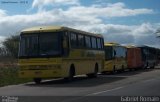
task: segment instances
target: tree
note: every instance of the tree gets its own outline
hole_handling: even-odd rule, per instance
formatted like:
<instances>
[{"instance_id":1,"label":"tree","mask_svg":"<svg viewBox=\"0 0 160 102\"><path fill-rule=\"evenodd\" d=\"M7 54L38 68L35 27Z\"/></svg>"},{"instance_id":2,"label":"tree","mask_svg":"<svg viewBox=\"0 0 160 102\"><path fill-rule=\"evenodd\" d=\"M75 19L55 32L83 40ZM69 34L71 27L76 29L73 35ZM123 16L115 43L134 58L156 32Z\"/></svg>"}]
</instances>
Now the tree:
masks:
<instances>
[{"instance_id":1,"label":"tree","mask_svg":"<svg viewBox=\"0 0 160 102\"><path fill-rule=\"evenodd\" d=\"M2 43L4 47L6 50L7 55L9 55L15 58L19 57L18 56L19 42L19 35L13 35L11 36L6 39L4 39L6 40L2 42L4 43Z\"/></svg>"},{"instance_id":2,"label":"tree","mask_svg":"<svg viewBox=\"0 0 160 102\"><path fill-rule=\"evenodd\" d=\"M5 48L4 47L0 47L0 56L2 57L7 56L7 52Z\"/></svg>"}]
</instances>

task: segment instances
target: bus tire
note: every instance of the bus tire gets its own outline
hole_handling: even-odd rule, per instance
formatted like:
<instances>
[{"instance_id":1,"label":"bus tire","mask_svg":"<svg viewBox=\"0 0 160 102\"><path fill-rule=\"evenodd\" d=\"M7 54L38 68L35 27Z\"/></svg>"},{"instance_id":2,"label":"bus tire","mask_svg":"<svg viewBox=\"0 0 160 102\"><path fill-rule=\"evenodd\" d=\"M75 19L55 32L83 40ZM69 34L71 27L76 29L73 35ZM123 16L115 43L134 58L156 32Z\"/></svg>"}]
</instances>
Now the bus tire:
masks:
<instances>
[{"instance_id":1,"label":"bus tire","mask_svg":"<svg viewBox=\"0 0 160 102\"><path fill-rule=\"evenodd\" d=\"M152 69L156 68L155 67L155 62L151 68Z\"/></svg>"},{"instance_id":2,"label":"bus tire","mask_svg":"<svg viewBox=\"0 0 160 102\"><path fill-rule=\"evenodd\" d=\"M124 72L125 71L124 66L123 64L122 67L121 72Z\"/></svg>"},{"instance_id":3,"label":"bus tire","mask_svg":"<svg viewBox=\"0 0 160 102\"><path fill-rule=\"evenodd\" d=\"M112 74L116 74L116 69L114 65L112 72Z\"/></svg>"},{"instance_id":4,"label":"bus tire","mask_svg":"<svg viewBox=\"0 0 160 102\"><path fill-rule=\"evenodd\" d=\"M96 78L98 75L98 64L97 63L95 64L94 73L87 74L88 77L91 78Z\"/></svg>"},{"instance_id":5,"label":"bus tire","mask_svg":"<svg viewBox=\"0 0 160 102\"><path fill-rule=\"evenodd\" d=\"M71 81L73 81L75 74L75 68L73 64L72 64L69 71L68 77L64 79L68 79L66 80L70 82Z\"/></svg>"},{"instance_id":6,"label":"bus tire","mask_svg":"<svg viewBox=\"0 0 160 102\"><path fill-rule=\"evenodd\" d=\"M40 78L35 78L33 79L36 84L40 84L42 79Z\"/></svg>"},{"instance_id":7,"label":"bus tire","mask_svg":"<svg viewBox=\"0 0 160 102\"><path fill-rule=\"evenodd\" d=\"M129 68L128 67L129 71L133 71L133 68Z\"/></svg>"},{"instance_id":8,"label":"bus tire","mask_svg":"<svg viewBox=\"0 0 160 102\"><path fill-rule=\"evenodd\" d=\"M145 70L146 69L149 67L149 63L147 62L145 66Z\"/></svg>"}]
</instances>

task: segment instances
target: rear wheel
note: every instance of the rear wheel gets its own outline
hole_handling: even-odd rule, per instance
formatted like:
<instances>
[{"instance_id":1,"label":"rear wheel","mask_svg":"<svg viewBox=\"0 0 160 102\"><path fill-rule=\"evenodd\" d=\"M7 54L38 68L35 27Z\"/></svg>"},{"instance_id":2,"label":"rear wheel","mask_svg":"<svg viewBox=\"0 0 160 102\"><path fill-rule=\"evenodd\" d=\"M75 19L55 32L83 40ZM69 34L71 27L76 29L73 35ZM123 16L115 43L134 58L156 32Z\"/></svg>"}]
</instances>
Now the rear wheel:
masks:
<instances>
[{"instance_id":1,"label":"rear wheel","mask_svg":"<svg viewBox=\"0 0 160 102\"><path fill-rule=\"evenodd\" d=\"M36 84L40 84L42 79L40 78L35 78L33 79Z\"/></svg>"},{"instance_id":2,"label":"rear wheel","mask_svg":"<svg viewBox=\"0 0 160 102\"><path fill-rule=\"evenodd\" d=\"M94 69L94 73L87 74L88 77L91 78L96 78L98 74L98 64L96 64Z\"/></svg>"},{"instance_id":3,"label":"rear wheel","mask_svg":"<svg viewBox=\"0 0 160 102\"><path fill-rule=\"evenodd\" d=\"M155 62L151 68L152 69L156 68L155 67Z\"/></svg>"},{"instance_id":4,"label":"rear wheel","mask_svg":"<svg viewBox=\"0 0 160 102\"><path fill-rule=\"evenodd\" d=\"M112 74L116 74L116 69L114 65L112 72Z\"/></svg>"},{"instance_id":5,"label":"rear wheel","mask_svg":"<svg viewBox=\"0 0 160 102\"><path fill-rule=\"evenodd\" d=\"M125 70L123 64L122 67L121 72L124 72Z\"/></svg>"},{"instance_id":6,"label":"rear wheel","mask_svg":"<svg viewBox=\"0 0 160 102\"><path fill-rule=\"evenodd\" d=\"M149 67L149 63L147 62L144 68L145 69L147 69Z\"/></svg>"},{"instance_id":7,"label":"rear wheel","mask_svg":"<svg viewBox=\"0 0 160 102\"><path fill-rule=\"evenodd\" d=\"M129 68L129 71L133 71L133 68Z\"/></svg>"}]
</instances>

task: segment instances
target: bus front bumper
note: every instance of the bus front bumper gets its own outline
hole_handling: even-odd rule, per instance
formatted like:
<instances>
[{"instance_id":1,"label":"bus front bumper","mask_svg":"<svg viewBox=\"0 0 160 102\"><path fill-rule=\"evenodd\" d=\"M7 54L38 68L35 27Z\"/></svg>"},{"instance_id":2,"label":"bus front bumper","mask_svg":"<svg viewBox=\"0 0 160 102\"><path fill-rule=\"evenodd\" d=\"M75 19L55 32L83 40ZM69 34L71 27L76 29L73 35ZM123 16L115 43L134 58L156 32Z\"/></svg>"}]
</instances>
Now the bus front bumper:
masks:
<instances>
[{"instance_id":1,"label":"bus front bumper","mask_svg":"<svg viewBox=\"0 0 160 102\"><path fill-rule=\"evenodd\" d=\"M62 77L62 71L60 66L59 64L57 68L57 64L56 67L53 65L49 67L44 66L40 66L36 67L38 66L35 67L31 66L33 67L28 66L24 66L26 67L22 66L20 68L19 73L18 73L20 78L58 78Z\"/></svg>"}]
</instances>

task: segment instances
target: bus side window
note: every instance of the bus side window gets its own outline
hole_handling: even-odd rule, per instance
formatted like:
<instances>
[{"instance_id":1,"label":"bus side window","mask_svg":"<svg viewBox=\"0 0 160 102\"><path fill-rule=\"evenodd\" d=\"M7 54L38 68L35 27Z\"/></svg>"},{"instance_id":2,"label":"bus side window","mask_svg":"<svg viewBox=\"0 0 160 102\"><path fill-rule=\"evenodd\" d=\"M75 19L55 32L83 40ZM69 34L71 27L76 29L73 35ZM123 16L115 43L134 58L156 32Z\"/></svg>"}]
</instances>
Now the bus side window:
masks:
<instances>
[{"instance_id":1,"label":"bus side window","mask_svg":"<svg viewBox=\"0 0 160 102\"><path fill-rule=\"evenodd\" d=\"M114 49L114 58L116 55L116 51Z\"/></svg>"},{"instance_id":2,"label":"bus side window","mask_svg":"<svg viewBox=\"0 0 160 102\"><path fill-rule=\"evenodd\" d=\"M94 49L98 48L97 47L97 42L95 37L91 37L92 47Z\"/></svg>"},{"instance_id":3,"label":"bus side window","mask_svg":"<svg viewBox=\"0 0 160 102\"><path fill-rule=\"evenodd\" d=\"M97 45L98 49L101 49L101 43L100 38L97 38Z\"/></svg>"},{"instance_id":4,"label":"bus side window","mask_svg":"<svg viewBox=\"0 0 160 102\"><path fill-rule=\"evenodd\" d=\"M77 34L76 34L72 32L70 34L70 44L72 48L76 48L77 46Z\"/></svg>"},{"instance_id":5,"label":"bus side window","mask_svg":"<svg viewBox=\"0 0 160 102\"><path fill-rule=\"evenodd\" d=\"M84 35L78 34L78 44L79 48L84 48L84 44L85 46L84 41L85 43L84 39Z\"/></svg>"},{"instance_id":6,"label":"bus side window","mask_svg":"<svg viewBox=\"0 0 160 102\"><path fill-rule=\"evenodd\" d=\"M85 36L85 42L86 48L89 48L87 49L91 48L91 43L90 36Z\"/></svg>"},{"instance_id":7,"label":"bus side window","mask_svg":"<svg viewBox=\"0 0 160 102\"><path fill-rule=\"evenodd\" d=\"M101 49L104 49L104 42L102 38L101 39Z\"/></svg>"},{"instance_id":8,"label":"bus side window","mask_svg":"<svg viewBox=\"0 0 160 102\"><path fill-rule=\"evenodd\" d=\"M63 38L63 48L68 48L68 37L67 39L68 35L67 32L65 32Z\"/></svg>"}]
</instances>

